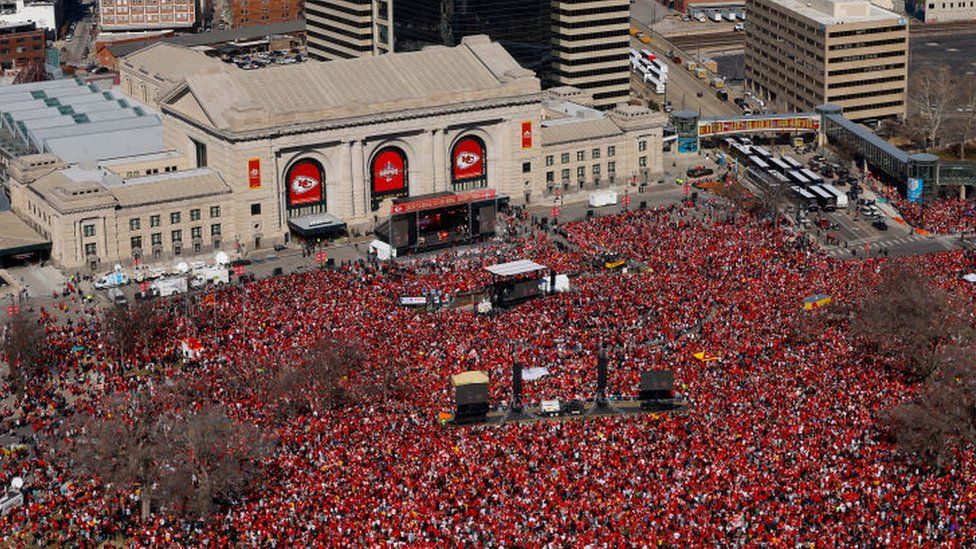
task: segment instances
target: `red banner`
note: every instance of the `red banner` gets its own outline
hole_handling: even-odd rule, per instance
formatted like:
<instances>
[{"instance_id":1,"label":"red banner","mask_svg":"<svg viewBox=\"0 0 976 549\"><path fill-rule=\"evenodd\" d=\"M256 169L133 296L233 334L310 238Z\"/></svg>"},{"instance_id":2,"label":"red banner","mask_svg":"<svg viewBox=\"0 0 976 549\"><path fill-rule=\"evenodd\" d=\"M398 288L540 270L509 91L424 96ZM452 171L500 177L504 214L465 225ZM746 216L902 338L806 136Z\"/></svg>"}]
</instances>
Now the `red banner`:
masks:
<instances>
[{"instance_id":1,"label":"red banner","mask_svg":"<svg viewBox=\"0 0 976 549\"><path fill-rule=\"evenodd\" d=\"M560 208L556 207L552 207L550 210L550 217L554 218L558 218L560 214Z\"/></svg>"},{"instance_id":2,"label":"red banner","mask_svg":"<svg viewBox=\"0 0 976 549\"><path fill-rule=\"evenodd\" d=\"M261 186L260 159L258 158L252 158L248 160L248 174L249 188L253 189L260 188Z\"/></svg>"},{"instance_id":3,"label":"red banner","mask_svg":"<svg viewBox=\"0 0 976 549\"><path fill-rule=\"evenodd\" d=\"M494 198L497 195L495 189L481 189L481 190L436 197L432 198L412 201L399 204L394 204L391 209L391 214L402 214L425 210L441 208Z\"/></svg>"},{"instance_id":4,"label":"red banner","mask_svg":"<svg viewBox=\"0 0 976 549\"><path fill-rule=\"evenodd\" d=\"M404 190L406 186L406 160L404 154L397 148L388 148L383 150L374 158L372 166L372 188L374 194L386 194Z\"/></svg>"},{"instance_id":5,"label":"red banner","mask_svg":"<svg viewBox=\"0 0 976 549\"><path fill-rule=\"evenodd\" d=\"M292 166L288 173L289 205L300 205L321 202L323 198L323 193L321 177L321 170L317 162L310 160L301 160Z\"/></svg>"},{"instance_id":6,"label":"red banner","mask_svg":"<svg viewBox=\"0 0 976 549\"><path fill-rule=\"evenodd\" d=\"M466 137L461 140L455 145L452 157L453 180L462 180L481 177L485 176L484 147L479 139L472 137Z\"/></svg>"},{"instance_id":7,"label":"red banner","mask_svg":"<svg viewBox=\"0 0 976 549\"><path fill-rule=\"evenodd\" d=\"M532 146L532 125L531 121L522 121L521 137L522 149L530 149Z\"/></svg>"}]
</instances>

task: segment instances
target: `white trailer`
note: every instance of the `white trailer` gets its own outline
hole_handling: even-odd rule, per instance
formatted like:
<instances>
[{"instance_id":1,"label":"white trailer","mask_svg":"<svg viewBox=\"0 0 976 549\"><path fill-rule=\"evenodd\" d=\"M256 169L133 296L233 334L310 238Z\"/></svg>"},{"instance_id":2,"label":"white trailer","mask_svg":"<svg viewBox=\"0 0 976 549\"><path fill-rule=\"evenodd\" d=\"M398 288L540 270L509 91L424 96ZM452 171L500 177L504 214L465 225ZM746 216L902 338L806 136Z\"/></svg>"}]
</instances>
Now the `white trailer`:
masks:
<instances>
[{"instance_id":1,"label":"white trailer","mask_svg":"<svg viewBox=\"0 0 976 549\"><path fill-rule=\"evenodd\" d=\"M176 276L166 278L158 279L151 284L151 289L154 294L161 297L166 297L181 294L185 294L188 290L188 284L186 276Z\"/></svg>"}]
</instances>

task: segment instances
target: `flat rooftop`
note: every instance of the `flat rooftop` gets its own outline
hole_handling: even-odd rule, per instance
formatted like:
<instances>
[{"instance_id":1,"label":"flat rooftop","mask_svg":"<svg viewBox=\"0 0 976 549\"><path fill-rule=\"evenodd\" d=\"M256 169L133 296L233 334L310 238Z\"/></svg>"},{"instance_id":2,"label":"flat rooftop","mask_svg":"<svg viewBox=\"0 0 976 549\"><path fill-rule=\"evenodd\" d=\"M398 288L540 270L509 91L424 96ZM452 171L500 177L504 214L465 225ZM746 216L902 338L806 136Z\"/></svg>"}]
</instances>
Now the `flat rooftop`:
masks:
<instances>
[{"instance_id":1,"label":"flat rooftop","mask_svg":"<svg viewBox=\"0 0 976 549\"><path fill-rule=\"evenodd\" d=\"M812 0L808 1L788 0L773 0L773 2L823 25L828 26L850 23L861 23L874 21L878 22L904 18L902 16L879 7L866 0Z\"/></svg>"},{"instance_id":2,"label":"flat rooftop","mask_svg":"<svg viewBox=\"0 0 976 549\"><path fill-rule=\"evenodd\" d=\"M24 154L37 153L53 153L72 163L155 152L163 149L161 120L157 114L114 89L105 90L79 79L58 80L7 86L0 90L0 138L8 150L20 149Z\"/></svg>"},{"instance_id":3,"label":"flat rooftop","mask_svg":"<svg viewBox=\"0 0 976 549\"><path fill-rule=\"evenodd\" d=\"M46 239L35 231L10 210L0 212L0 257L42 249L50 246L50 241Z\"/></svg>"}]
</instances>

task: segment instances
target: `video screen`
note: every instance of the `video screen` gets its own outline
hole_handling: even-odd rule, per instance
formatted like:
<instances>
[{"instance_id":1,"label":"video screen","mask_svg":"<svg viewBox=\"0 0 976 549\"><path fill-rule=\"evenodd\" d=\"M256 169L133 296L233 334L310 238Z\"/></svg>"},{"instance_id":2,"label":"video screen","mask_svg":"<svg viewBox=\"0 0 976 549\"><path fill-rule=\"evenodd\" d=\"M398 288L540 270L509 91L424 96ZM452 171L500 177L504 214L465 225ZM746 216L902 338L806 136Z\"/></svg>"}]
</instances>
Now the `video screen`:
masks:
<instances>
[{"instance_id":1,"label":"video screen","mask_svg":"<svg viewBox=\"0 0 976 549\"><path fill-rule=\"evenodd\" d=\"M458 232L463 233L467 231L468 213L467 207L458 207L460 208L444 209L427 212L422 212L418 214L418 231L423 234L446 232L454 233Z\"/></svg>"}]
</instances>

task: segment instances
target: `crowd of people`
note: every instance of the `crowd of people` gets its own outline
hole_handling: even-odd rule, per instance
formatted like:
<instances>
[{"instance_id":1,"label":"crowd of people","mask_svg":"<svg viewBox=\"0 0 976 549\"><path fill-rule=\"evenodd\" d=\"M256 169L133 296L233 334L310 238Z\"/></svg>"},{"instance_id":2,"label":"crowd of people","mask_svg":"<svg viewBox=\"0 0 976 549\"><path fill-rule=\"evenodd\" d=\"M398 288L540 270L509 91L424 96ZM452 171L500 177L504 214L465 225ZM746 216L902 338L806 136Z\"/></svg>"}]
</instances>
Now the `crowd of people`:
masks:
<instances>
[{"instance_id":1,"label":"crowd of people","mask_svg":"<svg viewBox=\"0 0 976 549\"><path fill-rule=\"evenodd\" d=\"M878 366L841 323L811 324L818 312L803 310L804 299L817 293L848 304L877 282L885 258L843 262L829 258L787 229L757 220L720 201L707 200L571 222L555 233L539 230L518 215L505 220L518 229L482 246L384 265L373 262L275 277L225 288L207 305L165 300L157 304L162 319L151 337L122 359L112 353L97 307L69 297L53 311L41 311L57 376L42 387L32 387L11 426L24 438L0 459L0 484L20 475L29 482L25 505L0 518L0 544L92 545L109 540L141 545L292 547L296 546L459 545L548 547L654 545L967 545L976 540L975 463L971 451L947 471L922 471L902 459L877 425L877 412L913 396L913 387ZM192 378L240 421L257 425L276 441L251 494L212 517L181 517L164 509L140 521L138 491L110 492L95 479L77 477L70 464L47 459L37 443L71 414L97 415L106 396L165 378ZM454 406L448 376L468 370L486 370L493 404L508 400L512 363L547 369L548 375L524 384L524 402L593 397L597 354L602 347L610 354L610 394L635 395L642 370L673 370L677 392L691 403L686 412L465 427L440 425L436 416ZM280 421L260 394L231 379L256 380L325 336L356 345L363 350L362 373L392 363L405 386L396 399ZM488 282L483 266L524 257L573 275L570 291L483 316L463 306L430 311L400 307L397 298L435 290L450 298L476 292ZM925 271L934 282L974 303L976 292L960 277L974 268L962 251L897 260ZM592 259L609 250L629 260L627 272L603 270ZM179 354L180 342L190 336L202 342L201 355L188 363ZM719 360L703 361L694 356L703 352Z\"/></svg>"},{"instance_id":2,"label":"crowd of people","mask_svg":"<svg viewBox=\"0 0 976 549\"><path fill-rule=\"evenodd\" d=\"M956 198L940 198L927 203L921 203L911 202L904 198L893 187L886 187L885 194L902 216L906 222L915 227L939 234L955 234L976 232L976 204L971 200L963 200Z\"/></svg>"}]
</instances>

